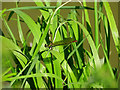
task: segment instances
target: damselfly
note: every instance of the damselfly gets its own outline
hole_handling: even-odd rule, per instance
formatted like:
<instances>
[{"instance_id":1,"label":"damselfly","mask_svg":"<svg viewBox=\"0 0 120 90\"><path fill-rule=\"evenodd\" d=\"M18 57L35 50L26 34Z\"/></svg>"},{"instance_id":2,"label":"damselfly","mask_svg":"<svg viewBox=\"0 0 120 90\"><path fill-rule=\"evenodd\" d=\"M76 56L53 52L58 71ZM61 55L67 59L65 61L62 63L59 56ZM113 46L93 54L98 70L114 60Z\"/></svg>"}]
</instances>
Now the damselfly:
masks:
<instances>
[{"instance_id":1,"label":"damselfly","mask_svg":"<svg viewBox=\"0 0 120 90\"><path fill-rule=\"evenodd\" d=\"M77 42L78 41L73 38L65 38L65 39L58 41L57 41L53 43L51 43L48 45L45 44L45 47L48 47L50 51L53 47L63 45L67 45L73 43L73 42ZM48 51L48 53L49 53L49 52Z\"/></svg>"}]
</instances>

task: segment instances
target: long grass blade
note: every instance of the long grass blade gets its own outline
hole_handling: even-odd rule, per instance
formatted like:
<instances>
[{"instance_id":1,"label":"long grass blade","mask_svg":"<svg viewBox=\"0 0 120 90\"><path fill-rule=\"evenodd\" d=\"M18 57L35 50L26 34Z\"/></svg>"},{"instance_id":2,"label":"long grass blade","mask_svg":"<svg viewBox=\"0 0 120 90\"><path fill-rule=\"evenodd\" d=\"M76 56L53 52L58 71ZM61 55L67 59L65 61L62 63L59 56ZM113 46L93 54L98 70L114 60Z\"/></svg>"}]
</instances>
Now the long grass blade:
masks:
<instances>
[{"instance_id":1,"label":"long grass blade","mask_svg":"<svg viewBox=\"0 0 120 90\"><path fill-rule=\"evenodd\" d=\"M38 56L35 58L34 59L26 75L26 76L30 74L32 71L32 70L34 67L38 59ZM21 87L23 88L23 87L25 83L27 78L25 78L22 83Z\"/></svg>"},{"instance_id":2,"label":"long grass blade","mask_svg":"<svg viewBox=\"0 0 120 90\"><path fill-rule=\"evenodd\" d=\"M42 65L43 64L39 62L41 61L37 61L36 66L36 74L39 74L45 72L45 67ZM36 77L38 86L40 88L47 88L45 83L43 79L41 78L43 77Z\"/></svg>"},{"instance_id":3,"label":"long grass blade","mask_svg":"<svg viewBox=\"0 0 120 90\"><path fill-rule=\"evenodd\" d=\"M87 9L84 10L85 14L85 20L87 25L87 29L93 39L92 29L91 31L91 27L92 28L90 21L89 16ZM83 0L83 6L88 6L86 4L86 0Z\"/></svg>"},{"instance_id":4,"label":"long grass blade","mask_svg":"<svg viewBox=\"0 0 120 90\"><path fill-rule=\"evenodd\" d=\"M62 67L65 73L68 78L69 82L68 80L68 84L71 83L77 82L77 79L74 74L72 70L66 60L64 60L63 64L62 62ZM76 88L80 88L79 85L73 84L75 85L69 86L71 87L74 88L72 87Z\"/></svg>"},{"instance_id":5,"label":"long grass blade","mask_svg":"<svg viewBox=\"0 0 120 90\"><path fill-rule=\"evenodd\" d=\"M112 11L108 2L106 1L108 0L103 0L103 4L104 6L108 17L108 21L109 21L112 34L114 40L115 46L118 46L119 42L118 41L119 36L118 31L114 17ZM117 50L118 52L118 48L116 48Z\"/></svg>"},{"instance_id":6,"label":"long grass blade","mask_svg":"<svg viewBox=\"0 0 120 90\"><path fill-rule=\"evenodd\" d=\"M87 37L88 43L89 43L92 50L93 55L95 62L95 66L99 68L100 66L101 68L100 60L98 55L97 50L94 44L94 42L92 38L87 30L80 22L76 21L74 21L80 25L78 26L80 26Z\"/></svg>"},{"instance_id":7,"label":"long grass blade","mask_svg":"<svg viewBox=\"0 0 120 90\"><path fill-rule=\"evenodd\" d=\"M84 38L75 48L69 55L67 59L69 59L75 52L78 48L82 45L86 38Z\"/></svg>"},{"instance_id":8,"label":"long grass blade","mask_svg":"<svg viewBox=\"0 0 120 90\"><path fill-rule=\"evenodd\" d=\"M23 28L21 28L19 16L17 14L17 18L18 28L19 36L22 43L23 45L25 41L23 34L22 29Z\"/></svg>"},{"instance_id":9,"label":"long grass blade","mask_svg":"<svg viewBox=\"0 0 120 90\"><path fill-rule=\"evenodd\" d=\"M65 83L61 78L54 74L46 73L41 73L39 74L34 74L22 76L16 77L5 78L4 81L11 81L17 79L21 79L24 78L22 79L26 78L37 77L43 77L41 76L46 77L46 76L58 79L63 82Z\"/></svg>"},{"instance_id":10,"label":"long grass blade","mask_svg":"<svg viewBox=\"0 0 120 90\"><path fill-rule=\"evenodd\" d=\"M15 44L17 44L16 39L13 34L8 24L4 18L3 19L4 23L12 39Z\"/></svg>"},{"instance_id":11,"label":"long grass blade","mask_svg":"<svg viewBox=\"0 0 120 90\"><path fill-rule=\"evenodd\" d=\"M102 36L100 34L100 39L104 53L104 54L106 58L107 64L108 66L113 79L115 78L114 75L113 70L112 72L112 68L109 62L109 60L107 54L103 45Z\"/></svg>"},{"instance_id":12,"label":"long grass blade","mask_svg":"<svg viewBox=\"0 0 120 90\"><path fill-rule=\"evenodd\" d=\"M97 0L95 0L94 4L95 10L95 45L97 49L99 42L99 37L98 32L99 34L98 27L98 17L97 13L98 15L97 10Z\"/></svg>"},{"instance_id":13,"label":"long grass blade","mask_svg":"<svg viewBox=\"0 0 120 90\"><path fill-rule=\"evenodd\" d=\"M37 43L38 43L40 36L40 31L38 25L36 25L32 18L23 12L19 10L15 9L11 9L17 13L17 15L18 15L23 19L31 31Z\"/></svg>"},{"instance_id":14,"label":"long grass blade","mask_svg":"<svg viewBox=\"0 0 120 90\"><path fill-rule=\"evenodd\" d=\"M48 12L49 11L45 9L57 9L57 6L45 6L41 3L43 2L38 2L36 3L38 7L34 6L30 7L21 7L8 9L7 11L10 11L14 9L23 10L37 9L42 9L40 10L44 11ZM60 9L89 9L87 10L91 9L89 10L94 10L94 8L83 6L62 6L64 7L60 7ZM33 0L36 1L38 0Z\"/></svg>"}]
</instances>

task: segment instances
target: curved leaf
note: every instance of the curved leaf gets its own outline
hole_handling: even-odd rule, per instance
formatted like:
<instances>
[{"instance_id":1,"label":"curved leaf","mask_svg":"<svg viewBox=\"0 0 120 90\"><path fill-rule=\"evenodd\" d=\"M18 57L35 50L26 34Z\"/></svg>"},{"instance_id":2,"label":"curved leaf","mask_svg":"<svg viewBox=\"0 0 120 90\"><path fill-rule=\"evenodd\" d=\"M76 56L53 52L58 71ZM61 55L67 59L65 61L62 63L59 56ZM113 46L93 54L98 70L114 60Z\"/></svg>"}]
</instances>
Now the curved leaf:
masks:
<instances>
[{"instance_id":1,"label":"curved leaf","mask_svg":"<svg viewBox=\"0 0 120 90\"><path fill-rule=\"evenodd\" d=\"M27 25L31 31L37 43L38 43L40 36L41 35L40 30L38 26L33 20L30 16L19 10L15 9L12 10L18 14L16 15L19 15L24 21Z\"/></svg>"}]
</instances>

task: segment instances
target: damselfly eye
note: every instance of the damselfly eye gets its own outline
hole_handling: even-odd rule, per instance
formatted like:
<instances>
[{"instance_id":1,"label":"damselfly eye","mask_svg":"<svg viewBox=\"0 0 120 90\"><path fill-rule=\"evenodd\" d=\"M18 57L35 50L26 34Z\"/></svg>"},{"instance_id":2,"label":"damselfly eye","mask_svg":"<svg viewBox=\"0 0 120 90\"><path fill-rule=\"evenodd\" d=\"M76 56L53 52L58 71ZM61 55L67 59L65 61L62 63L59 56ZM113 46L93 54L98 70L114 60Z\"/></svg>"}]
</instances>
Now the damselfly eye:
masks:
<instances>
[{"instance_id":1,"label":"damselfly eye","mask_svg":"<svg viewBox=\"0 0 120 90\"><path fill-rule=\"evenodd\" d=\"M45 47L49 46L45 44Z\"/></svg>"}]
</instances>

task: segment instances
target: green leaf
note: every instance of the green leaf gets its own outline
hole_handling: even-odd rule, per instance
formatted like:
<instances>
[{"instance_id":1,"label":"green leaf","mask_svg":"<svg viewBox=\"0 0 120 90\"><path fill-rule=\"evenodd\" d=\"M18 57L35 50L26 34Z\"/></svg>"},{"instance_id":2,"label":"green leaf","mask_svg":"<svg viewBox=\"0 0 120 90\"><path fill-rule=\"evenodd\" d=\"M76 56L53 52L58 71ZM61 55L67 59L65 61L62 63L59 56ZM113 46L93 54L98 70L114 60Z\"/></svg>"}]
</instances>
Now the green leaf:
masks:
<instances>
[{"instance_id":1,"label":"green leaf","mask_svg":"<svg viewBox=\"0 0 120 90\"><path fill-rule=\"evenodd\" d=\"M5 74L2 78L2 81L6 81L6 79L10 79L8 78L14 76L18 73L10 73L6 75Z\"/></svg>"},{"instance_id":2,"label":"green leaf","mask_svg":"<svg viewBox=\"0 0 120 90\"><path fill-rule=\"evenodd\" d=\"M12 10L18 14L16 15L19 15L24 21L27 25L31 31L37 43L38 43L38 42L40 38L40 31L38 25L34 22L32 18L23 12L19 10L15 9Z\"/></svg>"},{"instance_id":3,"label":"green leaf","mask_svg":"<svg viewBox=\"0 0 120 90\"><path fill-rule=\"evenodd\" d=\"M46 73L40 73L38 74L34 74L21 76L17 77L13 77L5 78L4 81L11 81L17 79L23 79L21 78L25 79L24 78L37 77L43 77L41 76L46 77L48 76L49 77L55 78L63 82L64 82L62 79L54 74Z\"/></svg>"},{"instance_id":4,"label":"green leaf","mask_svg":"<svg viewBox=\"0 0 120 90\"><path fill-rule=\"evenodd\" d=\"M23 45L25 41L23 34L20 22L19 16L17 14L17 22L19 35L20 39L22 43Z\"/></svg>"},{"instance_id":5,"label":"green leaf","mask_svg":"<svg viewBox=\"0 0 120 90\"><path fill-rule=\"evenodd\" d=\"M61 72L62 69L61 69L59 60L55 59L57 60L55 60L53 66L54 64L54 69L55 75L56 75L61 78L62 78L62 73L61 75L62 70ZM55 79L55 88L63 88L62 81L60 81L57 79Z\"/></svg>"},{"instance_id":6,"label":"green leaf","mask_svg":"<svg viewBox=\"0 0 120 90\"><path fill-rule=\"evenodd\" d=\"M14 55L15 55L22 67L24 67L27 62L27 59L22 52L19 47L10 40L2 36L0 36L0 40L2 40L2 44L3 48L5 51L4 50L3 55L8 54L8 56L11 52L11 50ZM3 56L3 61L5 59ZM8 44L6 44L7 41Z\"/></svg>"},{"instance_id":7,"label":"green leaf","mask_svg":"<svg viewBox=\"0 0 120 90\"><path fill-rule=\"evenodd\" d=\"M60 64L64 59L64 56L60 53L54 50L49 51L56 57Z\"/></svg>"},{"instance_id":8,"label":"green leaf","mask_svg":"<svg viewBox=\"0 0 120 90\"><path fill-rule=\"evenodd\" d=\"M5 17L4 19L3 17L4 23L8 31L11 36L11 38L12 38L14 43L17 44L16 39L13 34L12 31L9 26L6 20L5 21Z\"/></svg>"},{"instance_id":9,"label":"green leaf","mask_svg":"<svg viewBox=\"0 0 120 90\"><path fill-rule=\"evenodd\" d=\"M2 9L4 10L0 10L0 17L2 20L2 16L3 18L5 14L2 14L8 9Z\"/></svg>"},{"instance_id":10,"label":"green leaf","mask_svg":"<svg viewBox=\"0 0 120 90\"><path fill-rule=\"evenodd\" d=\"M4 72L3 74L2 72L2 76L3 76L9 72L12 68L11 67L9 68L5 71Z\"/></svg>"},{"instance_id":11,"label":"green leaf","mask_svg":"<svg viewBox=\"0 0 120 90\"><path fill-rule=\"evenodd\" d=\"M37 61L36 64L36 74L44 73L45 69L46 68L42 65L43 64L39 62L41 61ZM46 88L44 80L43 81L42 77L36 77L38 86L40 88Z\"/></svg>"},{"instance_id":12,"label":"green leaf","mask_svg":"<svg viewBox=\"0 0 120 90\"><path fill-rule=\"evenodd\" d=\"M101 68L100 60L98 55L97 50L96 48L93 40L86 28L85 29L84 24L83 26L80 22L76 21L74 22L78 23L81 28L86 36L87 36L88 43L89 43L92 50L93 55L95 63L95 66L99 68L100 66ZM74 20L73 19L73 21L74 21Z\"/></svg>"},{"instance_id":13,"label":"green leaf","mask_svg":"<svg viewBox=\"0 0 120 90\"><path fill-rule=\"evenodd\" d=\"M86 38L84 38L75 48L69 55L67 59L69 59L75 52L80 46L80 44L81 46Z\"/></svg>"},{"instance_id":14,"label":"green leaf","mask_svg":"<svg viewBox=\"0 0 120 90\"><path fill-rule=\"evenodd\" d=\"M76 22L75 24L74 21L71 21L70 24L71 29L72 28L74 35L71 34L73 33L70 33L72 37L75 36L75 39L78 40L80 38L78 36L79 32L79 28ZM76 10L71 10L71 12L68 16L68 19L72 19L77 21L77 15Z\"/></svg>"},{"instance_id":15,"label":"green leaf","mask_svg":"<svg viewBox=\"0 0 120 90\"><path fill-rule=\"evenodd\" d=\"M98 32L99 34L98 25L98 17L97 13L98 15L97 10L97 0L95 0L94 5L95 9L95 13L94 11L95 15L95 44L97 49L99 42L99 37Z\"/></svg>"},{"instance_id":16,"label":"green leaf","mask_svg":"<svg viewBox=\"0 0 120 90\"><path fill-rule=\"evenodd\" d=\"M64 60L62 64L62 67L64 71L66 76L67 76L68 80L68 84L71 83L77 82L77 79L74 74L72 70L66 60ZM80 88L79 85L73 84L72 86L68 86L68 87L73 88Z\"/></svg>"},{"instance_id":17,"label":"green leaf","mask_svg":"<svg viewBox=\"0 0 120 90\"><path fill-rule=\"evenodd\" d=\"M92 26L91 25L90 20L87 9L84 10L85 14L85 20L87 25L87 29L93 39L92 29L91 31ZM83 0L83 4L86 8L87 4L86 6L86 2L87 1Z\"/></svg>"},{"instance_id":18,"label":"green leaf","mask_svg":"<svg viewBox=\"0 0 120 90\"><path fill-rule=\"evenodd\" d=\"M29 75L32 71L38 59L38 56L36 56L33 61L26 75ZM25 83L27 78L25 78L22 83L22 84L21 86L22 88Z\"/></svg>"},{"instance_id":19,"label":"green leaf","mask_svg":"<svg viewBox=\"0 0 120 90\"><path fill-rule=\"evenodd\" d=\"M14 11L11 11L8 17L7 21L11 20L10 19L14 13Z\"/></svg>"},{"instance_id":20,"label":"green leaf","mask_svg":"<svg viewBox=\"0 0 120 90\"><path fill-rule=\"evenodd\" d=\"M106 1L108 0L103 0L103 2L107 15L110 26L113 38L115 45L116 46L118 46L119 42L118 40L119 36L118 31L114 17L112 11L108 2ZM117 50L118 52L118 48L116 48Z\"/></svg>"},{"instance_id":21,"label":"green leaf","mask_svg":"<svg viewBox=\"0 0 120 90\"><path fill-rule=\"evenodd\" d=\"M47 20L49 16L49 12L46 10L47 11L43 10L40 9L40 11L45 19L46 20ZM35 4L39 7L42 6L40 7L45 7L42 1L40 0L34 0Z\"/></svg>"}]
</instances>

